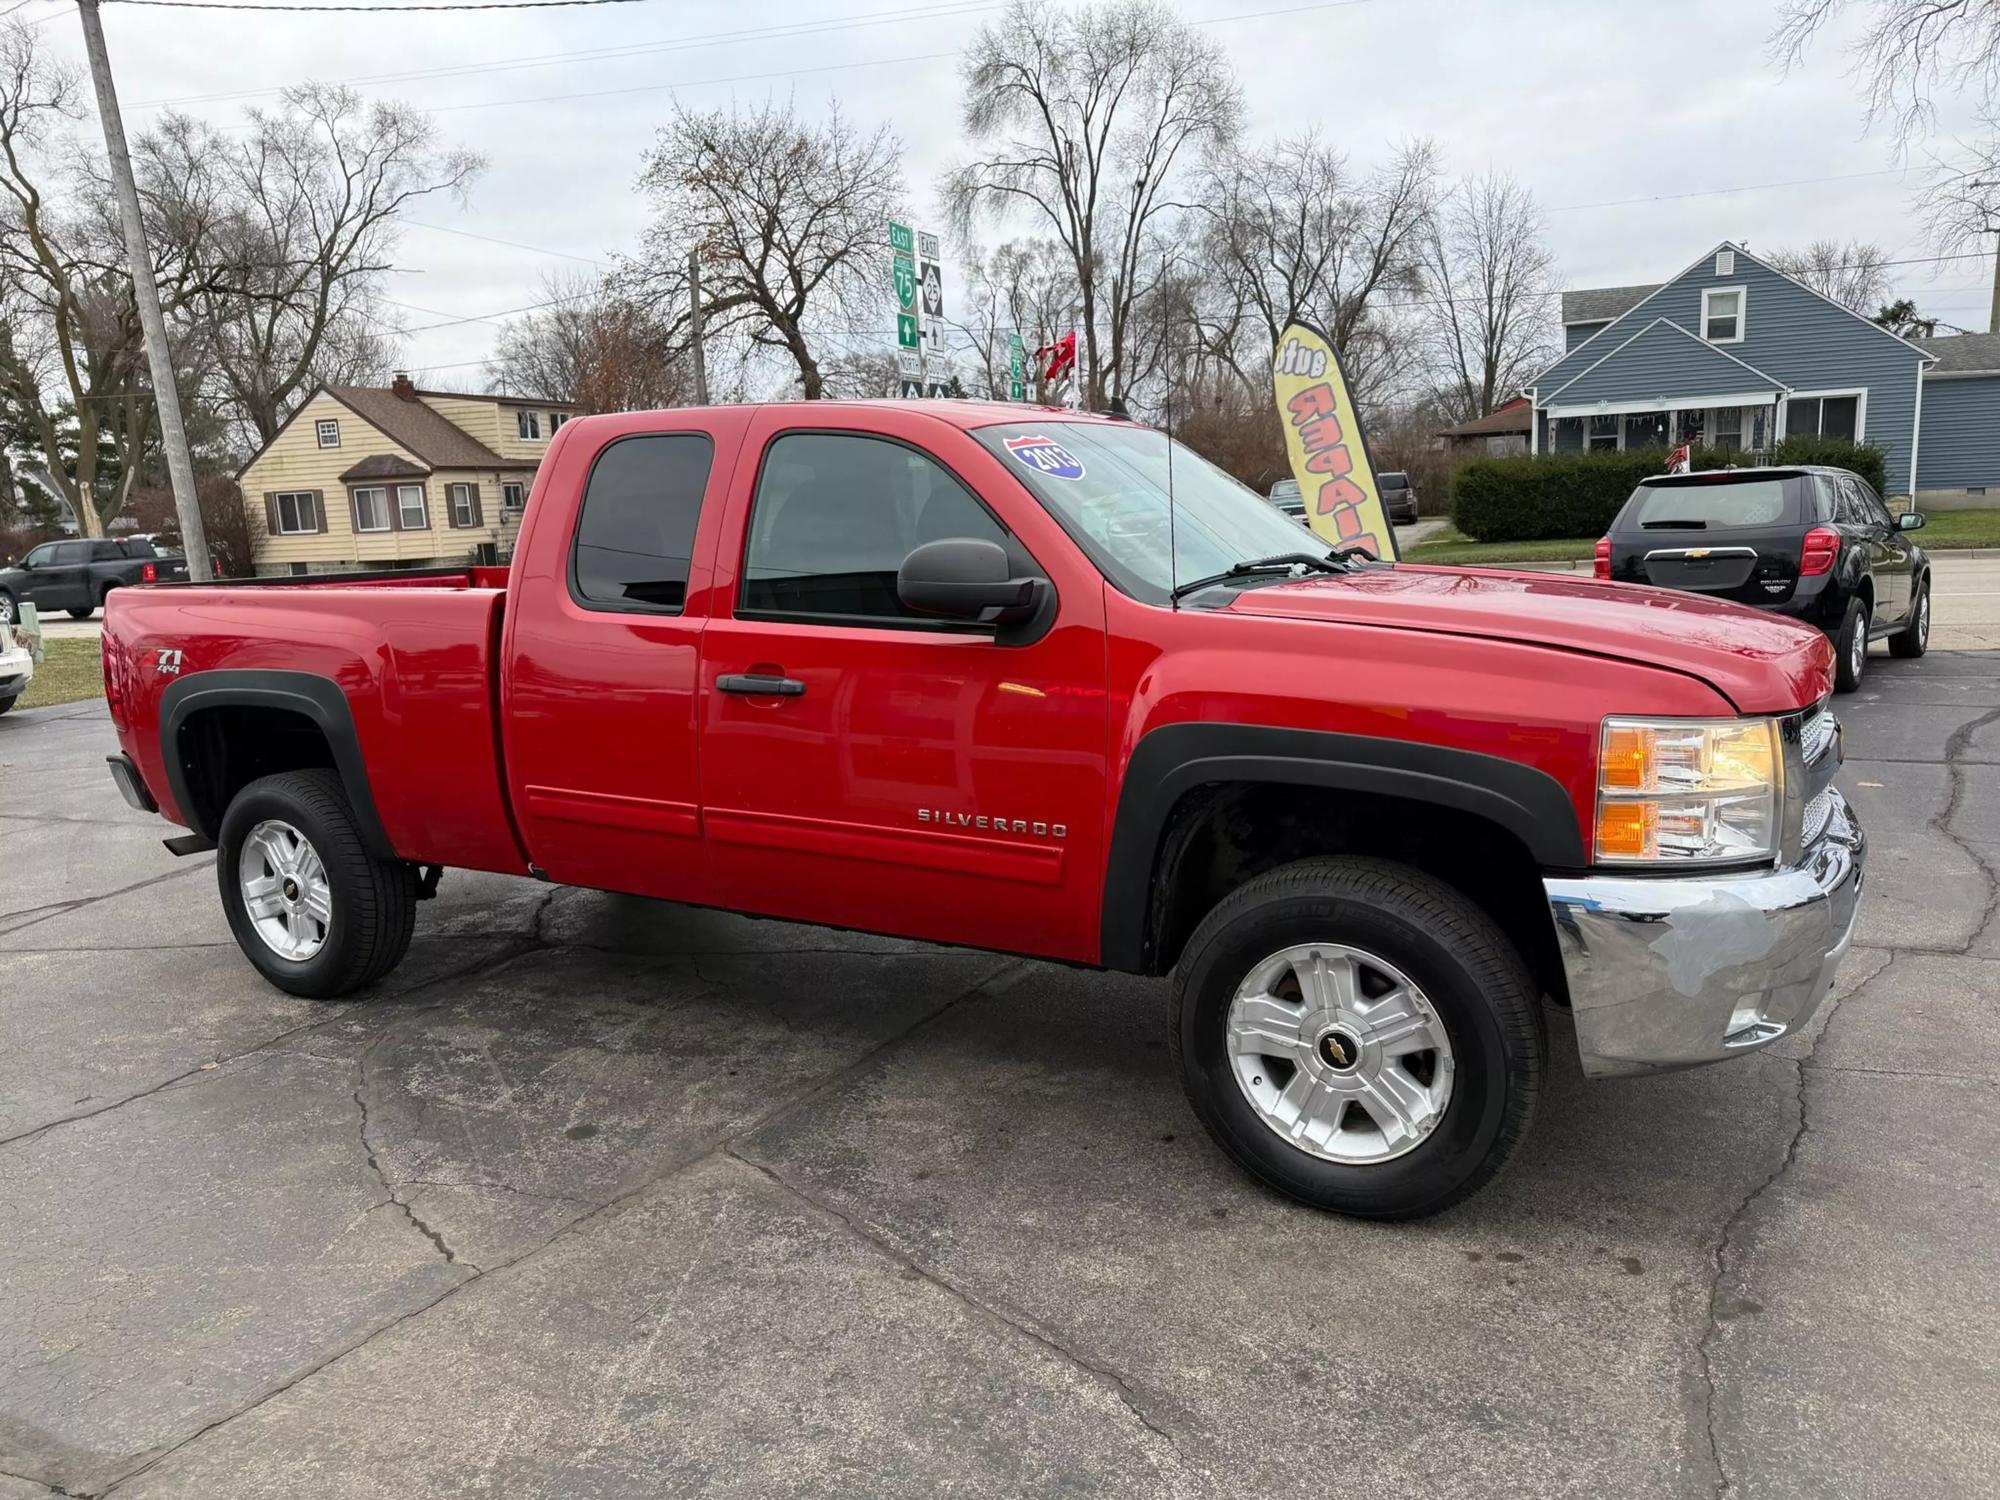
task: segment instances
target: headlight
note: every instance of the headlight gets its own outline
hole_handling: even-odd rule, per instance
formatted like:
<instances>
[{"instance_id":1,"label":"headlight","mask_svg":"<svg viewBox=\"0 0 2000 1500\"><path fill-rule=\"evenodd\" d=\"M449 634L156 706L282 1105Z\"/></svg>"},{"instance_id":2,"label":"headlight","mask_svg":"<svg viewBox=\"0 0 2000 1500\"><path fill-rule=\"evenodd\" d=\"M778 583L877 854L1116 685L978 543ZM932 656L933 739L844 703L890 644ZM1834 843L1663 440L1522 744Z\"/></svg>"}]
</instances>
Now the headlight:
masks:
<instances>
[{"instance_id":1,"label":"headlight","mask_svg":"<svg viewBox=\"0 0 2000 1500\"><path fill-rule=\"evenodd\" d=\"M1739 862L1773 857L1778 845L1782 762L1775 719L1662 720L1607 718L1602 725L1595 847L1597 860L1604 863Z\"/></svg>"}]
</instances>

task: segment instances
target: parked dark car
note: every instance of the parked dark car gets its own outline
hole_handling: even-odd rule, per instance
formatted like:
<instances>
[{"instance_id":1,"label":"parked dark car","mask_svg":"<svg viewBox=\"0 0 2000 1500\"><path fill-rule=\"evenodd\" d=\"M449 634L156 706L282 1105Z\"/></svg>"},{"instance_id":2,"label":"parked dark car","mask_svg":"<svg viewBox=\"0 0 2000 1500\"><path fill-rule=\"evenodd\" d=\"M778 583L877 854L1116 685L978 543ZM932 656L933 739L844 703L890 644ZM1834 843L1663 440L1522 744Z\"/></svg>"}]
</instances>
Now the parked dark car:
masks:
<instances>
[{"instance_id":1,"label":"parked dark car","mask_svg":"<svg viewBox=\"0 0 2000 1500\"><path fill-rule=\"evenodd\" d=\"M1418 493L1415 483L1405 471L1388 471L1379 474L1378 478L1382 500L1389 520L1394 525L1412 524L1418 520Z\"/></svg>"},{"instance_id":2,"label":"parked dark car","mask_svg":"<svg viewBox=\"0 0 2000 1500\"><path fill-rule=\"evenodd\" d=\"M149 538L133 537L123 539L69 540L45 543L30 550L18 564L0 569L0 622L11 622L19 617L19 603L33 602L42 613L65 608L74 619L88 619L103 603L107 593L126 584L184 581L189 577L184 557L161 549Z\"/></svg>"},{"instance_id":3,"label":"parked dark car","mask_svg":"<svg viewBox=\"0 0 2000 1500\"><path fill-rule=\"evenodd\" d=\"M1894 517L1869 483L1849 471L1823 467L1769 467L1658 476L1639 485L1596 548L1597 577L1695 592L1791 615L1816 625L1833 639L1837 652L1836 690L1853 691L1864 671L1868 642L1885 638L1895 657L1920 657L1927 647L1930 618L1930 561L1906 535L1925 523L1915 510Z\"/></svg>"},{"instance_id":4,"label":"parked dark car","mask_svg":"<svg viewBox=\"0 0 2000 1500\"><path fill-rule=\"evenodd\" d=\"M1300 485L1296 479L1281 479L1272 485L1268 498L1270 504L1292 519L1305 523L1305 506Z\"/></svg>"}]
</instances>

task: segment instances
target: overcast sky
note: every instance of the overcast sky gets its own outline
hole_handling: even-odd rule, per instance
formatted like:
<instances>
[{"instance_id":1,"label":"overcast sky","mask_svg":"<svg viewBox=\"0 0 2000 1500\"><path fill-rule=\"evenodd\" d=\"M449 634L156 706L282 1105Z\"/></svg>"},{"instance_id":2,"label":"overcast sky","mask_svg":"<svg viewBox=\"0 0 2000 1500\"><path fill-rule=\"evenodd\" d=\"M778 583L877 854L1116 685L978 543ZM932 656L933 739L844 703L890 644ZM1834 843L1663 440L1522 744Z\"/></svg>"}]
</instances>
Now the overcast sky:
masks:
<instances>
[{"instance_id":1,"label":"overcast sky","mask_svg":"<svg viewBox=\"0 0 2000 1500\"><path fill-rule=\"evenodd\" d=\"M1271 137L1316 124L1364 167L1404 135L1435 137L1455 174L1499 166L1520 176L1542 203L1565 286L1660 281L1727 237L1764 251L1826 237L1873 239L1900 260L1928 255L1887 139L1866 137L1840 34L1823 38L1805 67L1785 75L1766 56L1771 0L1344 0L1183 0L1181 11L1222 39L1245 86L1251 132ZM934 185L961 150L955 53L998 4L815 0L655 0L639 4L452 14L237 14L106 4L103 14L129 130L142 131L167 104L224 123L296 80L352 81L366 93L407 99L434 111L447 137L481 151L491 162L463 207L439 201L420 208L404 237L389 296L448 317L483 316L537 301L540 275L631 247L646 215L632 182L672 96L708 108L790 94L814 112L836 96L858 124L890 123L902 138L912 207L920 227L937 225ZM1992 265L1964 260L1898 266L1897 289L1948 321L1983 329ZM496 328L470 322L412 334L404 358L437 381L476 386ZM67 0L29 0L18 18L40 22L37 35L81 62L77 21ZM1945 129L1966 129L1970 111L1941 100ZM430 313L405 312L412 325L440 321Z\"/></svg>"}]
</instances>

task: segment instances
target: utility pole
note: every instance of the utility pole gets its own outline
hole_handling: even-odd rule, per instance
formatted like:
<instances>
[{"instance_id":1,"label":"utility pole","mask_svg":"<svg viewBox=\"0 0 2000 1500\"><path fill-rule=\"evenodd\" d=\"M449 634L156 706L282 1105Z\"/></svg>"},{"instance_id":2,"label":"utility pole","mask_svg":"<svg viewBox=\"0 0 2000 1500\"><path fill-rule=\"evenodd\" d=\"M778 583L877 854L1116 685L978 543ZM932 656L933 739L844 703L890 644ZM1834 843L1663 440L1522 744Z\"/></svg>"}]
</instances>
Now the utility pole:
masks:
<instances>
[{"instance_id":1,"label":"utility pole","mask_svg":"<svg viewBox=\"0 0 2000 1500\"><path fill-rule=\"evenodd\" d=\"M690 281L691 345L694 369L696 404L702 406L710 404L706 379L699 248L689 250L688 265Z\"/></svg>"},{"instance_id":2,"label":"utility pole","mask_svg":"<svg viewBox=\"0 0 2000 1500\"><path fill-rule=\"evenodd\" d=\"M80 18L98 101L112 178L117 192L131 274L140 315L169 474L191 579L204 582L211 577L211 568L162 311L150 259L128 148L117 101L97 0L78 0Z\"/></svg>"}]
</instances>

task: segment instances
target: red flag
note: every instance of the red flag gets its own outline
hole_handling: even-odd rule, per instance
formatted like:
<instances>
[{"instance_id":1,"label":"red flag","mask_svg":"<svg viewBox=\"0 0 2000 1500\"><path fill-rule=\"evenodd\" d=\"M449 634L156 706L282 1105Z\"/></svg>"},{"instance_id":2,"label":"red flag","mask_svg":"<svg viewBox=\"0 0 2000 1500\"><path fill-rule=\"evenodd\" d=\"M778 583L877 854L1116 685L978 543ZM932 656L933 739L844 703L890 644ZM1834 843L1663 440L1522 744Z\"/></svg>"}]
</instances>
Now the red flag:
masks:
<instances>
[{"instance_id":1,"label":"red flag","mask_svg":"<svg viewBox=\"0 0 2000 1500\"><path fill-rule=\"evenodd\" d=\"M1673 450L1668 456L1666 473L1684 473L1689 472L1691 461L1690 445L1684 443Z\"/></svg>"},{"instance_id":2,"label":"red flag","mask_svg":"<svg viewBox=\"0 0 2000 1500\"><path fill-rule=\"evenodd\" d=\"M1047 355L1048 361L1043 378L1048 381L1057 380L1074 366L1076 361L1076 333L1072 331L1050 345L1039 347L1034 351L1038 362Z\"/></svg>"}]
</instances>

